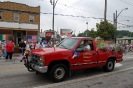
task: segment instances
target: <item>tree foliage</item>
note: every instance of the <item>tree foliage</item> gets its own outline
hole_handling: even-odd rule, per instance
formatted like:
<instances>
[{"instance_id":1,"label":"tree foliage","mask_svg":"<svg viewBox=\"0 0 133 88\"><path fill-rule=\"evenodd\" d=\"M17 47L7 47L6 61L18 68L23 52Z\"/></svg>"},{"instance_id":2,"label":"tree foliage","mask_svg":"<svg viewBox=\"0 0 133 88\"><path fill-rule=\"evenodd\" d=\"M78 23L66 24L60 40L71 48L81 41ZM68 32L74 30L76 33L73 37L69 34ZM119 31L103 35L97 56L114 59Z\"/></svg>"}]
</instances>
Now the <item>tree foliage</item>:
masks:
<instances>
[{"instance_id":1,"label":"tree foliage","mask_svg":"<svg viewBox=\"0 0 133 88\"><path fill-rule=\"evenodd\" d=\"M117 33L117 38L122 38L124 36L133 37L133 32L131 32L127 30L118 30Z\"/></svg>"},{"instance_id":2,"label":"tree foliage","mask_svg":"<svg viewBox=\"0 0 133 88\"><path fill-rule=\"evenodd\" d=\"M84 33L80 33L76 36L81 37L85 36L84 35Z\"/></svg>"},{"instance_id":3,"label":"tree foliage","mask_svg":"<svg viewBox=\"0 0 133 88\"><path fill-rule=\"evenodd\" d=\"M93 29L95 28L92 28L88 35L89 37L96 38L97 36L97 32Z\"/></svg>"},{"instance_id":4,"label":"tree foliage","mask_svg":"<svg viewBox=\"0 0 133 88\"><path fill-rule=\"evenodd\" d=\"M107 21L105 22L107 22L106 25L106 30L104 30L104 21L99 22L101 23L96 23L96 30L95 32L94 28L90 29L91 30L86 30L82 33L80 33L79 32L78 37L90 37L94 38L99 37L105 40L115 39L114 38L115 29L113 25L114 24L112 24ZM117 33L116 37L119 38L123 38L123 36L133 37L133 32L131 32L127 30L117 30L116 35Z\"/></svg>"},{"instance_id":5,"label":"tree foliage","mask_svg":"<svg viewBox=\"0 0 133 88\"><path fill-rule=\"evenodd\" d=\"M96 35L97 33L97 37L98 35L99 37L105 39L103 40L113 39L115 31L115 29L113 25L114 24L108 23L110 22L106 21L106 31L104 28L104 21L100 21L102 22L96 24L97 31Z\"/></svg>"},{"instance_id":6,"label":"tree foliage","mask_svg":"<svg viewBox=\"0 0 133 88\"><path fill-rule=\"evenodd\" d=\"M83 32L84 33L80 33L79 32L78 37L89 37L96 38L97 37L96 34L96 30L95 32L93 27L90 31L88 29Z\"/></svg>"}]
</instances>

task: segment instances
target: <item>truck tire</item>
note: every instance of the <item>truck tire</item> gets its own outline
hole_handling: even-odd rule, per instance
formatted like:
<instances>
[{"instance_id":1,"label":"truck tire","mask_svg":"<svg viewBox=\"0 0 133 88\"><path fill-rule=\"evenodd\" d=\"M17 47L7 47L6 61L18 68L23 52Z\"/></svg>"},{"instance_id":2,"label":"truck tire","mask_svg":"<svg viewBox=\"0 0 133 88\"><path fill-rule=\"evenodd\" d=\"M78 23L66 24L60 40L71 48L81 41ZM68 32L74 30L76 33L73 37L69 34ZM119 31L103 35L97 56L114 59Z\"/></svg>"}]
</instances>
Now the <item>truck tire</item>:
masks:
<instances>
[{"instance_id":1,"label":"truck tire","mask_svg":"<svg viewBox=\"0 0 133 88\"><path fill-rule=\"evenodd\" d=\"M115 65L115 61L113 59L109 59L106 64L107 65L103 66L104 71L109 72L113 71Z\"/></svg>"},{"instance_id":2,"label":"truck tire","mask_svg":"<svg viewBox=\"0 0 133 88\"><path fill-rule=\"evenodd\" d=\"M52 80L52 81L56 82L60 82L64 80L66 78L68 71L67 67L65 66L67 65L61 64L56 64L56 66L55 64L49 72L49 75Z\"/></svg>"}]
</instances>

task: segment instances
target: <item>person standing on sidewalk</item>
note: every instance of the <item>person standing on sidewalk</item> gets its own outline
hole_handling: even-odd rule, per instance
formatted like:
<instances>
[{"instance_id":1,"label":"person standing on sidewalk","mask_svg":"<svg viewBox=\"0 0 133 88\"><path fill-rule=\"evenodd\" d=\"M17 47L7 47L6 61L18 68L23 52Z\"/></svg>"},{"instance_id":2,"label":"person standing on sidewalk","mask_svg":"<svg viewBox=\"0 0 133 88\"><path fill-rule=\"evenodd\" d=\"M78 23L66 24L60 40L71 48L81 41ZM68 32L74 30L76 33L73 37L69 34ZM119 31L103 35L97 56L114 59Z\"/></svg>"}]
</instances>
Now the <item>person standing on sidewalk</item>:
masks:
<instances>
[{"instance_id":1,"label":"person standing on sidewalk","mask_svg":"<svg viewBox=\"0 0 133 88\"><path fill-rule=\"evenodd\" d=\"M0 59L4 58L3 57L3 52L1 44L0 46Z\"/></svg>"},{"instance_id":2,"label":"person standing on sidewalk","mask_svg":"<svg viewBox=\"0 0 133 88\"><path fill-rule=\"evenodd\" d=\"M35 49L39 49L41 47L40 42L37 41Z\"/></svg>"},{"instance_id":3,"label":"person standing on sidewalk","mask_svg":"<svg viewBox=\"0 0 133 88\"><path fill-rule=\"evenodd\" d=\"M20 40L22 41L19 43L19 45L20 52L23 56L25 51L26 45L26 43L25 45L24 40Z\"/></svg>"},{"instance_id":4,"label":"person standing on sidewalk","mask_svg":"<svg viewBox=\"0 0 133 88\"><path fill-rule=\"evenodd\" d=\"M12 56L14 49L14 44L11 39L8 43L7 45L6 43L6 51L7 53L6 60L8 60L8 56L10 60L12 60Z\"/></svg>"}]
</instances>

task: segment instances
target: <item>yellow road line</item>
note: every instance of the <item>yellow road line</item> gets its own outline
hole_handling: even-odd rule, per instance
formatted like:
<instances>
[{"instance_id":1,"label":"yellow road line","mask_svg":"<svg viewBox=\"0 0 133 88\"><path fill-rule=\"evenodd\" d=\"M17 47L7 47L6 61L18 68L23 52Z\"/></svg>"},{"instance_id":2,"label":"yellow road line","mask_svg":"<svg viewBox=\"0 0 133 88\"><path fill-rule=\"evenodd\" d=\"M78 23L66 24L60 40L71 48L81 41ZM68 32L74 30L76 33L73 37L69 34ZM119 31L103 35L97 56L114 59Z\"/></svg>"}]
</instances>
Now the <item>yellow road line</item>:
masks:
<instances>
[{"instance_id":1,"label":"yellow road line","mask_svg":"<svg viewBox=\"0 0 133 88\"><path fill-rule=\"evenodd\" d=\"M6 68L0 68L0 70L10 70L15 69L26 68L25 66L18 66L20 67L16 67Z\"/></svg>"}]
</instances>

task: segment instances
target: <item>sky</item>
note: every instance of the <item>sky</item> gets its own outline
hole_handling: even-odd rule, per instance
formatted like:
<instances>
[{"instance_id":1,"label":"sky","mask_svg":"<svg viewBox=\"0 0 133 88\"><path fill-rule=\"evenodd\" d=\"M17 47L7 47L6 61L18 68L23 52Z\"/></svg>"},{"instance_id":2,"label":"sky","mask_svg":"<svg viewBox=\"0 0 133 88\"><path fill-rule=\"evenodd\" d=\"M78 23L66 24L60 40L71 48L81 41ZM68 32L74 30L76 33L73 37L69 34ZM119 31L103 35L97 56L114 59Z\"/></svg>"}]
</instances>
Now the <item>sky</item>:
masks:
<instances>
[{"instance_id":1,"label":"sky","mask_svg":"<svg viewBox=\"0 0 133 88\"><path fill-rule=\"evenodd\" d=\"M81 33L87 29L87 25L86 22L88 22L88 28L90 31L93 27L96 31L96 23L98 23L102 20L99 18L104 18L104 12L105 4L105 0L58 0L54 0L58 2L57 3L55 7L55 14L71 15L76 16L83 16L86 18L79 17L63 16L59 15L55 15L55 24L54 28L56 31L62 29L70 29L75 32L75 34ZM107 0L107 20L109 20L109 22L113 23L113 13L115 13L117 9L117 11L118 15L121 11L121 13L118 18L118 23L117 28L119 30L128 30L133 32L133 27L128 27L127 29L126 25L133 25L133 9L132 11L133 5L133 0ZM9 1L26 4L30 6L40 6L41 8L41 12L44 13L52 13L53 10L50 0L0 0L3 1ZM41 16L40 21L41 19L40 25L40 29L44 30L43 31L47 30L52 29L52 14L41 14ZM122 10L126 8L129 8L126 10ZM94 18L98 18L99 19L94 19Z\"/></svg>"}]
</instances>

